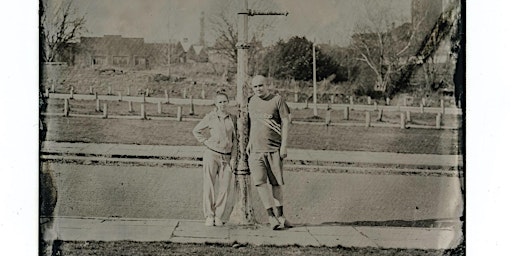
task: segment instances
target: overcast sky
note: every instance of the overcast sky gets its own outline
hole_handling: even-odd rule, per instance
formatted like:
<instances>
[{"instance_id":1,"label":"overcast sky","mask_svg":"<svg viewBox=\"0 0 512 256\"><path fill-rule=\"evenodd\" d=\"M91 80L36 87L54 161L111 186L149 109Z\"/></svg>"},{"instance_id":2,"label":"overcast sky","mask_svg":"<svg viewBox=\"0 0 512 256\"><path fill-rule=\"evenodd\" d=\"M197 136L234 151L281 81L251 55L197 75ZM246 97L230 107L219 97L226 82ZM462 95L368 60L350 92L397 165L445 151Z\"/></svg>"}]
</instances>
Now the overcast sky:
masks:
<instances>
[{"instance_id":1,"label":"overcast sky","mask_svg":"<svg viewBox=\"0 0 512 256\"><path fill-rule=\"evenodd\" d=\"M146 42L167 42L171 36L172 41L180 40L186 37L193 43L198 42L200 27L200 12L205 11L206 39L208 44L214 41L208 29L208 16L213 15L232 0L75 0L75 5L80 13L85 13L87 18L88 36L102 36L106 34L117 34L126 37L143 37ZM272 17L273 28L267 32L264 40L266 44L276 41L280 38L285 39L295 35L304 36L311 40L316 37L317 42L347 44L356 24L363 23L366 15L365 8L361 0L268 0L274 3L267 3L278 11L288 11L289 15L285 17ZM373 0L386 4L386 8L390 8L394 13L389 15L399 23L410 20L410 0ZM251 17L249 23L253 19L266 19L262 17ZM169 33L169 26L174 33ZM63 0L49 0L58 2Z\"/></svg>"}]
</instances>

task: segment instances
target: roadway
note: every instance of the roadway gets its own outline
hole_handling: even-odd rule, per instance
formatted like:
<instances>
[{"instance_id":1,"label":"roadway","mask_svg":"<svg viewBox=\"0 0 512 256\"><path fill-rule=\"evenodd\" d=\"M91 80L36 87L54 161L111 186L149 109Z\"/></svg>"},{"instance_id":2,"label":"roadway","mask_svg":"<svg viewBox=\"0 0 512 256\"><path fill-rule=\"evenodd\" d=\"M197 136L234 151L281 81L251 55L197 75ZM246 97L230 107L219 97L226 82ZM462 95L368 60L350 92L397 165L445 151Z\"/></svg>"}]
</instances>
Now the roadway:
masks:
<instances>
[{"instance_id":1,"label":"roadway","mask_svg":"<svg viewBox=\"0 0 512 256\"><path fill-rule=\"evenodd\" d=\"M328 173L293 171L287 171L285 179L286 184L284 188L286 206L284 211L292 223L307 224L368 222L376 225L392 221L405 223L410 226L430 224L454 223L458 224L463 208L463 197L459 178L433 175L414 175L342 173ZM83 165L71 163L45 163L46 171L52 174L59 195L54 215L62 216L113 217L202 220L202 168L157 167L120 165ZM253 189L252 198L257 220L266 222L259 198Z\"/></svg>"}]
</instances>

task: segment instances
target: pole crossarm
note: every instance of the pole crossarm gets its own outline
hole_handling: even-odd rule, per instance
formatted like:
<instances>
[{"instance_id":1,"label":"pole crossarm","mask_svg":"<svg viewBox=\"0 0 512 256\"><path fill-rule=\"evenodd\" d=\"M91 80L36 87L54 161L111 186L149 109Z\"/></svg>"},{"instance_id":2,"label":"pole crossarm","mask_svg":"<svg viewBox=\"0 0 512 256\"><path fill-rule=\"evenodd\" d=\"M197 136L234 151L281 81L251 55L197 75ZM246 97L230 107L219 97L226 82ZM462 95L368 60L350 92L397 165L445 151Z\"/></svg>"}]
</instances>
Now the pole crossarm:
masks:
<instances>
[{"instance_id":1,"label":"pole crossarm","mask_svg":"<svg viewBox=\"0 0 512 256\"><path fill-rule=\"evenodd\" d=\"M240 12L237 14L245 14L249 16L261 16L263 15L286 16L290 13L288 12L282 12L264 11L259 11L248 9L247 12Z\"/></svg>"}]
</instances>

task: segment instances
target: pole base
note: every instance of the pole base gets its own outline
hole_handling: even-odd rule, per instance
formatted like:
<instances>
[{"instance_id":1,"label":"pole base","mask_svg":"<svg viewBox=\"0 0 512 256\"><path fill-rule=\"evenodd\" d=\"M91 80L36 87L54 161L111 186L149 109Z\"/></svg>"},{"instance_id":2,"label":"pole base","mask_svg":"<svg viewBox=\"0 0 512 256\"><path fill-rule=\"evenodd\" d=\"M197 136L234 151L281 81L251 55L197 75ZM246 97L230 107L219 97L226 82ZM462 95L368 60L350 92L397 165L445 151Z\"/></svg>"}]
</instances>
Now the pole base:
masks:
<instances>
[{"instance_id":1,"label":"pole base","mask_svg":"<svg viewBox=\"0 0 512 256\"><path fill-rule=\"evenodd\" d=\"M236 202L233 208L233 210L230 216L229 223L236 225L252 225L256 224L254 215L254 211L252 207L251 199L250 186L250 179L249 175L243 175L235 174L235 192Z\"/></svg>"}]
</instances>

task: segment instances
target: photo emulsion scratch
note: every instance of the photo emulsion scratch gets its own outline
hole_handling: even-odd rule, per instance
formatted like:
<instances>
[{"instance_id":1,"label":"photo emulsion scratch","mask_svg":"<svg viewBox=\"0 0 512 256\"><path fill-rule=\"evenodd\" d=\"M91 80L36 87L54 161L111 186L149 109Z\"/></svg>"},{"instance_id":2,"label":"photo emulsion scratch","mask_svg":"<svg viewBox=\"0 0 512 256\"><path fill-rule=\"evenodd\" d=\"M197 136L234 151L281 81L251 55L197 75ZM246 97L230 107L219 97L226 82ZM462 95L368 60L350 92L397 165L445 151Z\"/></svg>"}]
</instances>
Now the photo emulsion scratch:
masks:
<instances>
[{"instance_id":1,"label":"photo emulsion scratch","mask_svg":"<svg viewBox=\"0 0 512 256\"><path fill-rule=\"evenodd\" d=\"M458 0L343 0L268 0L192 0L39 0L40 25L40 152L39 255L285 255L293 254L316 255L465 255L465 3Z\"/></svg>"}]
</instances>

